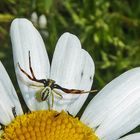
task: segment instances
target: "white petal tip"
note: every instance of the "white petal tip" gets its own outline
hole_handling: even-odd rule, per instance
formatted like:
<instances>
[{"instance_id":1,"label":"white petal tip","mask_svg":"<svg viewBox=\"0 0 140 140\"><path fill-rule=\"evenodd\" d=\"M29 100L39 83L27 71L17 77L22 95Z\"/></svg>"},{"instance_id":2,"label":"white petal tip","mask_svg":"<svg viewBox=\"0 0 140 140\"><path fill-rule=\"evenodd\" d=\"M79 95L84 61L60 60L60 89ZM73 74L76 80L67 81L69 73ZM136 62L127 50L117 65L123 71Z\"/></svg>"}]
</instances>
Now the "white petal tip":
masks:
<instances>
[{"instance_id":1,"label":"white petal tip","mask_svg":"<svg viewBox=\"0 0 140 140\"><path fill-rule=\"evenodd\" d=\"M32 23L28 20L24 18L17 18L13 20L11 24L10 31L10 35L12 31L16 28L20 26L22 27L23 26L32 26Z\"/></svg>"},{"instance_id":2,"label":"white petal tip","mask_svg":"<svg viewBox=\"0 0 140 140\"><path fill-rule=\"evenodd\" d=\"M77 39L79 40L77 36L71 33L67 32L64 33L60 36L63 37L70 38Z\"/></svg>"},{"instance_id":3,"label":"white petal tip","mask_svg":"<svg viewBox=\"0 0 140 140\"><path fill-rule=\"evenodd\" d=\"M28 19L24 18L15 18L12 22L12 24L19 23L17 22L23 21L20 23L24 23L22 22L27 23L31 23Z\"/></svg>"}]
</instances>

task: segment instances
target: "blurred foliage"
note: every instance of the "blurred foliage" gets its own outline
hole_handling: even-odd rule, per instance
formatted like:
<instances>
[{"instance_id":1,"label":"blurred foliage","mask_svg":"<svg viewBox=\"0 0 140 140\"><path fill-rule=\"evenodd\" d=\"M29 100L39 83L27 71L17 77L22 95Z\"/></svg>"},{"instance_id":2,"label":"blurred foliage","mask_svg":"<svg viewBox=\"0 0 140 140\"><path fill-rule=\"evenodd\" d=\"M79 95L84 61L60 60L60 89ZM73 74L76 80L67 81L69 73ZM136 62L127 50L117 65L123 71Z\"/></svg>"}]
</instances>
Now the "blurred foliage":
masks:
<instances>
[{"instance_id":1,"label":"blurred foliage","mask_svg":"<svg viewBox=\"0 0 140 140\"><path fill-rule=\"evenodd\" d=\"M95 61L96 69L94 84L94 88L100 89L111 80L125 71L132 68L136 67L140 65L140 18L140 1L138 0L133 1L129 0L108 0L110 1L103 0L62 0L32 0L28 1L22 0L1 0L0 3L0 57L13 81L17 86L14 71L12 57L11 42L10 44L9 32L10 24L13 19L17 17L24 17L32 20L34 24L38 29L42 35L46 44L50 60L52 57L56 42L62 33L67 31L77 35L80 39L82 43L83 48L87 50ZM45 16L47 20L46 23L46 27L41 28L40 23L40 18L41 14Z\"/></svg>"},{"instance_id":2,"label":"blurred foliage","mask_svg":"<svg viewBox=\"0 0 140 140\"><path fill-rule=\"evenodd\" d=\"M11 21L16 17L25 17L31 20L31 16L35 13L36 17L34 24L40 31L45 41L50 58L51 59L53 54L54 48L57 40L63 32L68 31L77 35L80 39L82 43L83 48L87 50L93 58L95 62L96 66L96 72L95 76L94 87L98 89L102 88L104 85L123 72L129 69L140 65L140 50L139 43L140 31L139 33L140 21L139 19L140 15L140 1L136 0L134 4L131 0L127 0L123 1L122 0L114 1L116 0L110 1L100 0L96 1L90 0L77 0L76 2L73 0L55 0L57 1L49 0L35 0L27 1L19 0L21 1L13 0L0 0L0 44L1 42L0 51L0 58L4 63L8 69L10 74L14 75L10 67L14 68L13 67L12 59L11 44L9 38L9 29ZM39 17L44 14L48 22L47 23L45 28L41 29L39 25Z\"/></svg>"}]
</instances>

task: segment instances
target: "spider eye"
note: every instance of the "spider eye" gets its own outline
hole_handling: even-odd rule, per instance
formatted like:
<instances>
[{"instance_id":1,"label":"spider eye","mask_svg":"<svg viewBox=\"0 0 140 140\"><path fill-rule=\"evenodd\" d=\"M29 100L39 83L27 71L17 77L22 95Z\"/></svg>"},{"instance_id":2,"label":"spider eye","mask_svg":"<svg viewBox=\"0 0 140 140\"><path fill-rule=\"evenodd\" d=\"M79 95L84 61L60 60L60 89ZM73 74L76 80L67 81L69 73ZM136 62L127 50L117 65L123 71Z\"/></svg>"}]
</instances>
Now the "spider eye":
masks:
<instances>
[{"instance_id":1,"label":"spider eye","mask_svg":"<svg viewBox=\"0 0 140 140\"><path fill-rule=\"evenodd\" d=\"M48 85L48 81L46 79L42 79L42 83L45 85Z\"/></svg>"},{"instance_id":2,"label":"spider eye","mask_svg":"<svg viewBox=\"0 0 140 140\"><path fill-rule=\"evenodd\" d=\"M46 84L46 80L43 80L43 83Z\"/></svg>"}]
</instances>

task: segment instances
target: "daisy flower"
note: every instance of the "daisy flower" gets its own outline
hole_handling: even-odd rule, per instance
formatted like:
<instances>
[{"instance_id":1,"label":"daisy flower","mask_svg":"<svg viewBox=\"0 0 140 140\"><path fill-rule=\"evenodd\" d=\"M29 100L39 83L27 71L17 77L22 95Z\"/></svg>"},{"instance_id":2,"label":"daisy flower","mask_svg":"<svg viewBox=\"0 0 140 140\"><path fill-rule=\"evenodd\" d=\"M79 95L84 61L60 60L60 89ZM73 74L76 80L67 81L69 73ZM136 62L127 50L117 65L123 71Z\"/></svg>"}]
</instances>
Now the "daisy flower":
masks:
<instances>
[{"instance_id":1,"label":"daisy flower","mask_svg":"<svg viewBox=\"0 0 140 140\"><path fill-rule=\"evenodd\" d=\"M140 134L138 133L122 137L123 136L140 124L140 84L140 68L135 68L126 72L115 79L105 86L90 102L86 108L80 119L75 117L78 112L84 103L89 93L81 94L72 94L67 91L75 93L84 93L85 91L89 91L92 85L94 73L94 63L91 57L85 50L81 49L81 45L79 40L75 35L68 33L64 33L57 42L51 65L50 64L47 53L45 49L44 43L38 31L33 27L32 23L25 19L15 19L12 23L10 32L11 36L15 69L17 78L21 92L30 112L24 114L22 109L15 90L2 64L0 62L0 91L1 89L0 108L1 140L63 140L130 140L136 140L140 139Z\"/></svg>"}]
</instances>

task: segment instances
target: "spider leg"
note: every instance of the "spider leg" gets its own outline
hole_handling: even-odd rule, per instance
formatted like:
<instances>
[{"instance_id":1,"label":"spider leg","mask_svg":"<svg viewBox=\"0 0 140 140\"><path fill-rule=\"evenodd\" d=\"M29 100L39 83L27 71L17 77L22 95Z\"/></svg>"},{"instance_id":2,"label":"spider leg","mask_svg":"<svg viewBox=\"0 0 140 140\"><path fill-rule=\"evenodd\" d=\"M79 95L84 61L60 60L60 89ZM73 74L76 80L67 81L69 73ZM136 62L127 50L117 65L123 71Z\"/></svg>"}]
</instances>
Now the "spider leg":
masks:
<instances>
[{"instance_id":1,"label":"spider leg","mask_svg":"<svg viewBox=\"0 0 140 140\"><path fill-rule=\"evenodd\" d=\"M29 53L29 68L31 73L31 77L24 69L23 70L18 62L18 65L20 70L31 80L36 82L43 83L43 80L45 79L38 79L36 78L31 65L31 61L30 50Z\"/></svg>"},{"instance_id":2,"label":"spider leg","mask_svg":"<svg viewBox=\"0 0 140 140\"><path fill-rule=\"evenodd\" d=\"M68 94L81 94L90 93L97 92L97 90L93 90L87 91L75 89L70 89L64 88L57 84L56 85L55 83L54 88L59 89Z\"/></svg>"},{"instance_id":3,"label":"spider leg","mask_svg":"<svg viewBox=\"0 0 140 140\"><path fill-rule=\"evenodd\" d=\"M63 99L63 97L60 93L53 89L52 92L56 94L60 99Z\"/></svg>"},{"instance_id":4,"label":"spider leg","mask_svg":"<svg viewBox=\"0 0 140 140\"><path fill-rule=\"evenodd\" d=\"M26 71L22 69L19 63L18 62L18 66L21 71L31 80L33 81L37 81L37 80L31 77Z\"/></svg>"},{"instance_id":5,"label":"spider leg","mask_svg":"<svg viewBox=\"0 0 140 140\"><path fill-rule=\"evenodd\" d=\"M36 83L30 83L27 85L33 88L40 88L38 87L43 88L44 88L44 86L41 82L40 84Z\"/></svg>"},{"instance_id":6,"label":"spider leg","mask_svg":"<svg viewBox=\"0 0 140 140\"><path fill-rule=\"evenodd\" d=\"M95 90L86 91L82 91L81 94L84 93L82 94L87 93L93 93L99 91L95 89Z\"/></svg>"},{"instance_id":7,"label":"spider leg","mask_svg":"<svg viewBox=\"0 0 140 140\"><path fill-rule=\"evenodd\" d=\"M24 80L22 76L18 74L17 76L20 81L22 81L23 84L34 89L39 88L44 88L44 84L40 82L34 81L35 82L27 81L25 79Z\"/></svg>"},{"instance_id":8,"label":"spider leg","mask_svg":"<svg viewBox=\"0 0 140 140\"><path fill-rule=\"evenodd\" d=\"M47 104L48 102L48 110L51 110L51 107L49 99L48 100Z\"/></svg>"},{"instance_id":9,"label":"spider leg","mask_svg":"<svg viewBox=\"0 0 140 140\"><path fill-rule=\"evenodd\" d=\"M52 107L53 109L54 101L54 95L52 91L51 90L52 100Z\"/></svg>"},{"instance_id":10,"label":"spider leg","mask_svg":"<svg viewBox=\"0 0 140 140\"><path fill-rule=\"evenodd\" d=\"M31 64L31 60L30 51L28 52L29 58L29 66L31 74L33 78L33 79L37 80L33 71Z\"/></svg>"}]
</instances>

